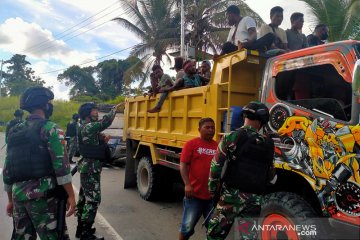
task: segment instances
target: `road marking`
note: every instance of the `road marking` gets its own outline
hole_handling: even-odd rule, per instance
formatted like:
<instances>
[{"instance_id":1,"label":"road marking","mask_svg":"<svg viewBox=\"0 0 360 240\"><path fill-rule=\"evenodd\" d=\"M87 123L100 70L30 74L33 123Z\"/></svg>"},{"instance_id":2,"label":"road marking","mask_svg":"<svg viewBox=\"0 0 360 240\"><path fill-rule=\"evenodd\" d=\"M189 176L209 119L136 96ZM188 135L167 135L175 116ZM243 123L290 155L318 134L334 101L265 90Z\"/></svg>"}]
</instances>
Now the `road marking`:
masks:
<instances>
[{"instance_id":1,"label":"road marking","mask_svg":"<svg viewBox=\"0 0 360 240\"><path fill-rule=\"evenodd\" d=\"M0 168L0 175L2 175L2 168Z\"/></svg>"},{"instance_id":2,"label":"road marking","mask_svg":"<svg viewBox=\"0 0 360 240\"><path fill-rule=\"evenodd\" d=\"M113 240L123 240L123 239L110 224L102 215L99 211L98 211L96 215L96 219L95 220L100 226L104 228L106 233L111 236ZM74 191L79 192L79 191L73 184Z\"/></svg>"}]
</instances>

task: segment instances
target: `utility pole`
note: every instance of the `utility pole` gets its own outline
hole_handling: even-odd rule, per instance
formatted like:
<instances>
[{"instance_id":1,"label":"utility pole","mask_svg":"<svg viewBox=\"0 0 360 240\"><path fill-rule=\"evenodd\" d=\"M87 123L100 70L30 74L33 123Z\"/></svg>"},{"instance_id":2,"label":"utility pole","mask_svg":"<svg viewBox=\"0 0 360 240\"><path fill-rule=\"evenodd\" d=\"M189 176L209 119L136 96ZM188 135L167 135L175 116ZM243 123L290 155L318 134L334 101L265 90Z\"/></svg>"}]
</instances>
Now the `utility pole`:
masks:
<instances>
[{"instance_id":1,"label":"utility pole","mask_svg":"<svg viewBox=\"0 0 360 240\"><path fill-rule=\"evenodd\" d=\"M184 4L183 0L181 0L181 41L180 52L180 56L184 57L185 55L184 56L184 52L185 40L184 42L185 34L185 23L184 8Z\"/></svg>"},{"instance_id":2,"label":"utility pole","mask_svg":"<svg viewBox=\"0 0 360 240\"><path fill-rule=\"evenodd\" d=\"M1 60L0 75L0 96L1 98L2 86L2 74L3 64L4 62L5 61Z\"/></svg>"}]
</instances>

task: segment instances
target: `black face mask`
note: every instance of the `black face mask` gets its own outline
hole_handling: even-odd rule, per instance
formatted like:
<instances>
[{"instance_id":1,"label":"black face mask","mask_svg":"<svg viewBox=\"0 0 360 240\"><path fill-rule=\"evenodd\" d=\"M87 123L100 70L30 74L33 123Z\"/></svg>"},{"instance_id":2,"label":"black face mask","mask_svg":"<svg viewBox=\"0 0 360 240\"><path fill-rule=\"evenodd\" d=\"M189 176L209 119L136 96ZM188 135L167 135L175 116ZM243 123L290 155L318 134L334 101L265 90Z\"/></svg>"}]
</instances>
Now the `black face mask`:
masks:
<instances>
[{"instance_id":1,"label":"black face mask","mask_svg":"<svg viewBox=\"0 0 360 240\"><path fill-rule=\"evenodd\" d=\"M53 105L52 103L48 103L47 106L47 108L45 110L45 118L48 119L49 119L50 116L52 116L53 110Z\"/></svg>"},{"instance_id":2,"label":"black face mask","mask_svg":"<svg viewBox=\"0 0 360 240\"><path fill-rule=\"evenodd\" d=\"M328 33L324 33L322 34L320 39L322 40L326 40L328 37Z\"/></svg>"}]
</instances>

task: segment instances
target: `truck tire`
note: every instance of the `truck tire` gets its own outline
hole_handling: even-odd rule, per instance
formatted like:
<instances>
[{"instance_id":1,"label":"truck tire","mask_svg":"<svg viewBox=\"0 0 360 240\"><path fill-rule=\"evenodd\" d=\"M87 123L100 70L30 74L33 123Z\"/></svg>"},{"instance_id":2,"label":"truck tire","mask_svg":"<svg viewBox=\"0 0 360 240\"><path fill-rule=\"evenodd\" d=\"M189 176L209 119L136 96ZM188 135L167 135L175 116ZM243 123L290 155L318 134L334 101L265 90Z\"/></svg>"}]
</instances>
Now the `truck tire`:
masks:
<instances>
[{"instance_id":1,"label":"truck tire","mask_svg":"<svg viewBox=\"0 0 360 240\"><path fill-rule=\"evenodd\" d=\"M319 226L319 222L315 222L315 218L319 218L311 206L302 198L298 195L290 192L276 192L267 195L264 197L264 201L261 207L260 221L259 225L282 225L280 226L298 225L305 226L316 225L316 233L312 232L304 232L299 235L295 230L279 231L272 230L268 231L261 231L260 233L261 239L289 239L293 240L314 239L319 239L321 231L321 226Z\"/></svg>"},{"instance_id":2,"label":"truck tire","mask_svg":"<svg viewBox=\"0 0 360 240\"><path fill-rule=\"evenodd\" d=\"M133 144L133 141L129 139L127 139L126 142L126 155L125 174L124 185L124 189L131 188L135 188L136 186L136 175L135 160L133 157L135 152Z\"/></svg>"},{"instance_id":3,"label":"truck tire","mask_svg":"<svg viewBox=\"0 0 360 240\"><path fill-rule=\"evenodd\" d=\"M159 173L157 167L152 164L150 158L146 156L147 157L142 157L139 162L137 170L137 185L138 191L141 197L145 200L150 201L155 199L158 197L160 189Z\"/></svg>"}]
</instances>

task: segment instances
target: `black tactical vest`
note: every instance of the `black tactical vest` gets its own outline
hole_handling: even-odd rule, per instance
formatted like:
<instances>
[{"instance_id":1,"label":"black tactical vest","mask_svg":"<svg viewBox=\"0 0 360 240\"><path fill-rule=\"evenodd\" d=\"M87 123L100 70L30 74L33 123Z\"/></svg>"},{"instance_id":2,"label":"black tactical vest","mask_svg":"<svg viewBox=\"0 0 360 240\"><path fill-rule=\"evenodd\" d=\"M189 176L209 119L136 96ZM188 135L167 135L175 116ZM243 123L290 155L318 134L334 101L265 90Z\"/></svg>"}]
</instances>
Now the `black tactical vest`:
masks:
<instances>
[{"instance_id":1,"label":"black tactical vest","mask_svg":"<svg viewBox=\"0 0 360 240\"><path fill-rule=\"evenodd\" d=\"M269 172L273 164L274 146L273 140L270 138L263 138L258 135L253 136L249 136L244 129L240 129L239 136L235 153L231 154L235 156L230 160L224 177L224 181L227 186L238 189L242 192L258 194L263 194L269 181Z\"/></svg>"},{"instance_id":2,"label":"black tactical vest","mask_svg":"<svg viewBox=\"0 0 360 240\"><path fill-rule=\"evenodd\" d=\"M18 128L16 127L11 130L8 137L7 150L7 154L9 174L12 183L34 179L36 179L47 176L54 176L54 171L52 165L51 157L48 148L47 143L42 140L40 136L40 129L46 124L47 120L26 121L24 128Z\"/></svg>"}]
</instances>

